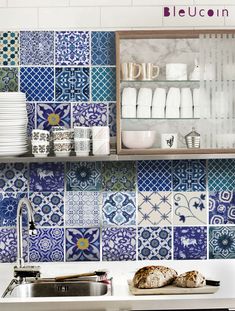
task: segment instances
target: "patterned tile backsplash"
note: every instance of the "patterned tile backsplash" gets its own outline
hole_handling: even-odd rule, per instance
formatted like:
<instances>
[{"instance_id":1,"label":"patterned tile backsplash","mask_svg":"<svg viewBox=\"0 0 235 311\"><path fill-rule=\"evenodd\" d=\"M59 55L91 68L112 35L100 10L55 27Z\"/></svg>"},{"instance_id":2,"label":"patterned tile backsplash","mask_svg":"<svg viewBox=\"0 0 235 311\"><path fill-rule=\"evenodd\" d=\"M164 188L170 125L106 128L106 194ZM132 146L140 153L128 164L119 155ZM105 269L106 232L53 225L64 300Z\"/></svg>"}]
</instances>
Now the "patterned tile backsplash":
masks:
<instances>
[{"instance_id":1,"label":"patterned tile backsplash","mask_svg":"<svg viewBox=\"0 0 235 311\"><path fill-rule=\"evenodd\" d=\"M39 163L24 164L20 163L0 164L0 262L14 262L16 258L16 213L18 201L23 197L28 197L32 203L38 232L37 236L29 237L25 230L24 241L24 256L26 260L39 262L58 261L104 261L149 260L226 259L235 258L235 160L230 159L222 160L173 160L113 162ZM76 124L83 126L109 125L111 136L116 136L115 45L115 35L113 31L42 31L0 32L0 91L22 91L27 93L28 129L29 136L33 128L48 129L55 125L62 125L68 128ZM22 220L26 226L26 217Z\"/></svg>"}]
</instances>

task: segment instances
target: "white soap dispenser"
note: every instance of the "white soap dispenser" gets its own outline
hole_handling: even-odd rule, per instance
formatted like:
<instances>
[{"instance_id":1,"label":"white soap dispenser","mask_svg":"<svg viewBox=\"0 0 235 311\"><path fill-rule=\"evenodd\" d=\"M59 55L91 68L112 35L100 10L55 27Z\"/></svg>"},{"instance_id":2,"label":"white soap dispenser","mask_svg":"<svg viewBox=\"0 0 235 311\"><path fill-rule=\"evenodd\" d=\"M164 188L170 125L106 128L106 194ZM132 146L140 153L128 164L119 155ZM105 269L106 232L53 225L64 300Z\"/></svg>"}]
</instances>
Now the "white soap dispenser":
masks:
<instances>
[{"instance_id":1,"label":"white soap dispenser","mask_svg":"<svg viewBox=\"0 0 235 311\"><path fill-rule=\"evenodd\" d=\"M190 80L200 80L200 68L198 62L197 58L196 60L195 58L194 64L194 68L189 77Z\"/></svg>"}]
</instances>

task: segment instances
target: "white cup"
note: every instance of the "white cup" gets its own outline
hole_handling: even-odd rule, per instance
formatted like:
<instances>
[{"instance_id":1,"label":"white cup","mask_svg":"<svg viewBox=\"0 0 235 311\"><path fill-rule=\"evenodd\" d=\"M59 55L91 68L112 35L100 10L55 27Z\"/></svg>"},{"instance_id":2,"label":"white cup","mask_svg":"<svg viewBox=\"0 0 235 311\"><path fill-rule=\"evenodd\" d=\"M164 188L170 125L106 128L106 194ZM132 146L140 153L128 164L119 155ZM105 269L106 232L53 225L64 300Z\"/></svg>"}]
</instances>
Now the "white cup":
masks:
<instances>
[{"instance_id":1,"label":"white cup","mask_svg":"<svg viewBox=\"0 0 235 311\"><path fill-rule=\"evenodd\" d=\"M110 131L108 126L93 126L92 129L92 139L104 139L109 140L110 135Z\"/></svg>"},{"instance_id":2,"label":"white cup","mask_svg":"<svg viewBox=\"0 0 235 311\"><path fill-rule=\"evenodd\" d=\"M166 64L166 80L187 80L187 64L181 63L168 63L170 64Z\"/></svg>"},{"instance_id":3,"label":"white cup","mask_svg":"<svg viewBox=\"0 0 235 311\"><path fill-rule=\"evenodd\" d=\"M141 71L141 67L140 65L135 63L130 62L128 63L122 63L121 66L122 79L125 80L133 80L137 79L140 75Z\"/></svg>"},{"instance_id":4,"label":"white cup","mask_svg":"<svg viewBox=\"0 0 235 311\"><path fill-rule=\"evenodd\" d=\"M122 106L122 118L136 118L137 111L136 110L136 106Z\"/></svg>"},{"instance_id":5,"label":"white cup","mask_svg":"<svg viewBox=\"0 0 235 311\"><path fill-rule=\"evenodd\" d=\"M75 126L74 127L74 139L90 139L91 133L91 129L89 127Z\"/></svg>"},{"instance_id":6,"label":"white cup","mask_svg":"<svg viewBox=\"0 0 235 311\"><path fill-rule=\"evenodd\" d=\"M90 146L91 144L90 139L75 139L75 148L76 156L88 156L90 151Z\"/></svg>"},{"instance_id":7,"label":"white cup","mask_svg":"<svg viewBox=\"0 0 235 311\"><path fill-rule=\"evenodd\" d=\"M93 140L92 151L93 155L109 155L110 153L110 141L108 140Z\"/></svg>"},{"instance_id":8,"label":"white cup","mask_svg":"<svg viewBox=\"0 0 235 311\"><path fill-rule=\"evenodd\" d=\"M177 134L175 133L168 133L170 134L163 133L165 134L161 134L161 148L166 149L176 149L177 147Z\"/></svg>"},{"instance_id":9,"label":"white cup","mask_svg":"<svg viewBox=\"0 0 235 311\"><path fill-rule=\"evenodd\" d=\"M141 63L141 70L140 79L143 80L152 80L158 77L160 70L159 66L155 65L154 65L151 63ZM154 73L155 70L155 75Z\"/></svg>"}]
</instances>

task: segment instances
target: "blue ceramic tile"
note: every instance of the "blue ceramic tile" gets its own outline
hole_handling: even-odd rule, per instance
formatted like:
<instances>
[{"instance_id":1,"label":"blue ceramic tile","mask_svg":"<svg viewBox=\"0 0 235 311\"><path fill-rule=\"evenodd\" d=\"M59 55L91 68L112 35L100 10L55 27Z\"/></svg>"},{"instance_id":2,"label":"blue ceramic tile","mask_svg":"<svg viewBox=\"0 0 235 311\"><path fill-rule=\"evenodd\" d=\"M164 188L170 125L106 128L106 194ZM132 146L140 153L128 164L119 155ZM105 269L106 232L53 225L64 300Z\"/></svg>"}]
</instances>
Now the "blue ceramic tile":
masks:
<instances>
[{"instance_id":1,"label":"blue ceramic tile","mask_svg":"<svg viewBox=\"0 0 235 311\"><path fill-rule=\"evenodd\" d=\"M102 206L103 216L103 226L117 226L136 225L136 198L134 192L103 192L103 202Z\"/></svg>"},{"instance_id":2,"label":"blue ceramic tile","mask_svg":"<svg viewBox=\"0 0 235 311\"><path fill-rule=\"evenodd\" d=\"M235 188L235 160L233 159L214 159L208 161L208 185L209 191L233 191Z\"/></svg>"},{"instance_id":3,"label":"blue ceramic tile","mask_svg":"<svg viewBox=\"0 0 235 311\"><path fill-rule=\"evenodd\" d=\"M5 68L0 68L0 92L17 92L18 90L18 68L11 68L7 67Z\"/></svg>"},{"instance_id":4,"label":"blue ceramic tile","mask_svg":"<svg viewBox=\"0 0 235 311\"><path fill-rule=\"evenodd\" d=\"M65 128L70 128L71 126L70 127L71 119L70 121L71 109L70 104L65 103L55 104L57 103L48 104L44 103L46 104L37 104L36 107L37 128L42 129L51 130L52 125L53 126L58 126L56 125L67 127Z\"/></svg>"},{"instance_id":5,"label":"blue ceramic tile","mask_svg":"<svg viewBox=\"0 0 235 311\"><path fill-rule=\"evenodd\" d=\"M115 32L99 31L93 31L91 35L91 49L92 65L115 65Z\"/></svg>"},{"instance_id":6,"label":"blue ceramic tile","mask_svg":"<svg viewBox=\"0 0 235 311\"><path fill-rule=\"evenodd\" d=\"M182 225L190 226L203 225L207 225L207 209L206 196L206 192L181 192L177 193L173 193L173 203L174 209L173 213L174 213L173 219L174 225L184 226Z\"/></svg>"},{"instance_id":7,"label":"blue ceramic tile","mask_svg":"<svg viewBox=\"0 0 235 311\"><path fill-rule=\"evenodd\" d=\"M197 226L199 227L175 227L174 230L174 259L184 260L185 259L206 259L207 257L207 227L201 227Z\"/></svg>"},{"instance_id":8,"label":"blue ceramic tile","mask_svg":"<svg viewBox=\"0 0 235 311\"><path fill-rule=\"evenodd\" d=\"M55 51L56 65L89 65L89 53L90 37L88 31L62 31L56 32L55 41Z\"/></svg>"},{"instance_id":9,"label":"blue ceramic tile","mask_svg":"<svg viewBox=\"0 0 235 311\"><path fill-rule=\"evenodd\" d=\"M67 191L96 191L101 189L101 166L100 162L78 162L76 163L68 163L67 166L67 174L66 178L67 186Z\"/></svg>"},{"instance_id":10,"label":"blue ceramic tile","mask_svg":"<svg viewBox=\"0 0 235 311\"><path fill-rule=\"evenodd\" d=\"M82 126L90 127L93 126L106 126L108 122L108 114L107 105L103 103L98 103L94 104L88 103L84 103L82 104L73 104L73 121L75 125Z\"/></svg>"},{"instance_id":11,"label":"blue ceramic tile","mask_svg":"<svg viewBox=\"0 0 235 311\"><path fill-rule=\"evenodd\" d=\"M82 227L91 226L100 226L99 203L99 192L85 191L67 191L66 196L66 205L65 222L66 226L84 226Z\"/></svg>"},{"instance_id":12,"label":"blue ceramic tile","mask_svg":"<svg viewBox=\"0 0 235 311\"><path fill-rule=\"evenodd\" d=\"M28 169L27 164L21 163L1 163L0 166L0 192L26 192L28 188Z\"/></svg>"},{"instance_id":13,"label":"blue ceramic tile","mask_svg":"<svg viewBox=\"0 0 235 311\"><path fill-rule=\"evenodd\" d=\"M66 229L66 261L100 261L100 228L81 228L79 229Z\"/></svg>"},{"instance_id":14,"label":"blue ceramic tile","mask_svg":"<svg viewBox=\"0 0 235 311\"><path fill-rule=\"evenodd\" d=\"M172 231L171 227L148 227L144 228L138 228L138 260L166 260L171 259L172 255Z\"/></svg>"},{"instance_id":15,"label":"blue ceramic tile","mask_svg":"<svg viewBox=\"0 0 235 311\"><path fill-rule=\"evenodd\" d=\"M8 228L0 228L0 242L1 240L0 247L0 263L7 263L14 262L16 261L17 247L16 233L16 229Z\"/></svg>"},{"instance_id":16,"label":"blue ceramic tile","mask_svg":"<svg viewBox=\"0 0 235 311\"><path fill-rule=\"evenodd\" d=\"M173 161L173 191L205 191L206 189L206 161L204 160L175 160L177 161Z\"/></svg>"},{"instance_id":17,"label":"blue ceramic tile","mask_svg":"<svg viewBox=\"0 0 235 311\"><path fill-rule=\"evenodd\" d=\"M54 68L50 67L20 67L20 91L26 93L27 101L46 101L46 102L54 100Z\"/></svg>"},{"instance_id":18,"label":"blue ceramic tile","mask_svg":"<svg viewBox=\"0 0 235 311\"><path fill-rule=\"evenodd\" d=\"M167 226L171 225L172 221L172 196L171 192L138 192L138 224L141 226Z\"/></svg>"},{"instance_id":19,"label":"blue ceramic tile","mask_svg":"<svg viewBox=\"0 0 235 311\"><path fill-rule=\"evenodd\" d=\"M85 101L83 102L89 101L90 92L89 87L89 68L84 67L82 68L70 67L68 68L56 68L56 101L61 102L68 102Z\"/></svg>"},{"instance_id":20,"label":"blue ceramic tile","mask_svg":"<svg viewBox=\"0 0 235 311\"><path fill-rule=\"evenodd\" d=\"M32 205L34 212L34 217L35 223L39 226L63 226L64 222L64 193L58 192L34 192L29 194L29 198L32 204Z\"/></svg>"},{"instance_id":21,"label":"blue ceramic tile","mask_svg":"<svg viewBox=\"0 0 235 311\"><path fill-rule=\"evenodd\" d=\"M18 65L19 61L18 56L19 58L19 33L17 32L13 32L10 31L6 32L0 32L0 48L1 46L0 53L0 66L13 66Z\"/></svg>"},{"instance_id":22,"label":"blue ceramic tile","mask_svg":"<svg viewBox=\"0 0 235 311\"><path fill-rule=\"evenodd\" d=\"M141 191L168 191L172 190L171 173L171 161L167 161L163 160L161 161L138 161L137 164L137 170L138 190Z\"/></svg>"},{"instance_id":23,"label":"blue ceramic tile","mask_svg":"<svg viewBox=\"0 0 235 311\"><path fill-rule=\"evenodd\" d=\"M227 226L226 227L220 226L216 226L214 227L210 227L209 230L209 259L228 259L235 258L235 227L231 227Z\"/></svg>"},{"instance_id":24,"label":"blue ceramic tile","mask_svg":"<svg viewBox=\"0 0 235 311\"><path fill-rule=\"evenodd\" d=\"M60 228L37 228L37 235L29 237L29 260L32 262L59 262L64 261L64 230Z\"/></svg>"},{"instance_id":25,"label":"blue ceramic tile","mask_svg":"<svg viewBox=\"0 0 235 311\"><path fill-rule=\"evenodd\" d=\"M92 100L95 101L116 101L116 68L108 67L94 67L96 68L92 68Z\"/></svg>"},{"instance_id":26,"label":"blue ceramic tile","mask_svg":"<svg viewBox=\"0 0 235 311\"><path fill-rule=\"evenodd\" d=\"M235 192L231 191L216 191L214 192L210 192L209 195L209 220L210 224L218 224L216 225L223 224L235 224Z\"/></svg>"},{"instance_id":27,"label":"blue ceramic tile","mask_svg":"<svg viewBox=\"0 0 235 311\"><path fill-rule=\"evenodd\" d=\"M52 191L57 192L64 191L64 164L59 162L55 163L30 163L30 191L41 192L45 191L47 192Z\"/></svg>"},{"instance_id":28,"label":"blue ceramic tile","mask_svg":"<svg viewBox=\"0 0 235 311\"><path fill-rule=\"evenodd\" d=\"M110 136L112 137L116 136L116 103L109 103L109 120Z\"/></svg>"},{"instance_id":29,"label":"blue ceramic tile","mask_svg":"<svg viewBox=\"0 0 235 311\"><path fill-rule=\"evenodd\" d=\"M35 123L36 118L35 117L35 103L27 103L27 113L28 119L27 132L28 136L31 136L32 132L32 130L36 128Z\"/></svg>"},{"instance_id":30,"label":"blue ceramic tile","mask_svg":"<svg viewBox=\"0 0 235 311\"><path fill-rule=\"evenodd\" d=\"M20 31L20 61L21 65L54 65L54 31Z\"/></svg>"},{"instance_id":31,"label":"blue ceramic tile","mask_svg":"<svg viewBox=\"0 0 235 311\"><path fill-rule=\"evenodd\" d=\"M125 228L104 228L102 231L102 259L105 261L128 261L128 260L132 261L136 260L136 228L127 227Z\"/></svg>"}]
</instances>

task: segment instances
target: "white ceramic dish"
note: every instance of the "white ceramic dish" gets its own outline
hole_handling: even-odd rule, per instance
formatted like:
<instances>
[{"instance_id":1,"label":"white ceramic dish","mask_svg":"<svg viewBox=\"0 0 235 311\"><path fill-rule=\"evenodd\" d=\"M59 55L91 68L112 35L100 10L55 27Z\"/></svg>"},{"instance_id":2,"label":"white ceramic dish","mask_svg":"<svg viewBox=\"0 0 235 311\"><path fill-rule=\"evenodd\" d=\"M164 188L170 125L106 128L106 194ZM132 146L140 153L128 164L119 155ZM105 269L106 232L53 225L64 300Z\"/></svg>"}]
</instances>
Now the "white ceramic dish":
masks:
<instances>
[{"instance_id":1,"label":"white ceramic dish","mask_svg":"<svg viewBox=\"0 0 235 311\"><path fill-rule=\"evenodd\" d=\"M122 142L125 147L131 149L147 149L152 147L154 143L155 137L155 131L122 131Z\"/></svg>"},{"instance_id":2,"label":"white ceramic dish","mask_svg":"<svg viewBox=\"0 0 235 311\"><path fill-rule=\"evenodd\" d=\"M70 156L70 151L61 152L55 151L54 152L56 157L65 157Z\"/></svg>"}]
</instances>

